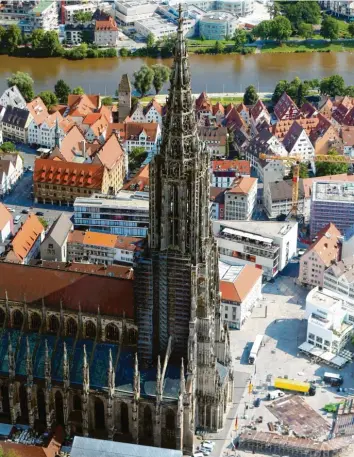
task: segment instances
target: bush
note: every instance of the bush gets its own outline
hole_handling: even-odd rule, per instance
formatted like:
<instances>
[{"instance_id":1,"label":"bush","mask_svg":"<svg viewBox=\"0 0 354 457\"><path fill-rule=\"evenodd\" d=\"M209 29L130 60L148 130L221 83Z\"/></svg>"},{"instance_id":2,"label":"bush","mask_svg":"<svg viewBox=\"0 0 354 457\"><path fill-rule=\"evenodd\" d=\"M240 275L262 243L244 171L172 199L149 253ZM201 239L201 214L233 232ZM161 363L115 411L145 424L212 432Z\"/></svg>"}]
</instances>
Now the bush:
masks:
<instances>
[{"instance_id":1,"label":"bush","mask_svg":"<svg viewBox=\"0 0 354 457\"><path fill-rule=\"evenodd\" d=\"M120 51L120 56L123 57L127 57L131 55L131 51L126 48L121 48Z\"/></svg>"}]
</instances>

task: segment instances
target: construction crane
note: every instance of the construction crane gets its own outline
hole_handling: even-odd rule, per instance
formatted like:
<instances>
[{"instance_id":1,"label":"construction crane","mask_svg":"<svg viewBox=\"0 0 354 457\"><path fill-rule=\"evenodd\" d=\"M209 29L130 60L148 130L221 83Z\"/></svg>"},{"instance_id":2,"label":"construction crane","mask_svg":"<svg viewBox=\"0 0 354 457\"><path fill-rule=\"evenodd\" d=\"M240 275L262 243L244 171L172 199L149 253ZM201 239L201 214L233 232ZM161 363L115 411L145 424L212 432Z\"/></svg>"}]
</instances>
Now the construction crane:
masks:
<instances>
[{"instance_id":1,"label":"construction crane","mask_svg":"<svg viewBox=\"0 0 354 457\"><path fill-rule=\"evenodd\" d=\"M287 218L292 216L297 218L298 214L298 205L299 187L300 167L301 163L305 163L309 160L303 160L300 155L286 156L274 156L261 153L259 156L260 159L268 161L279 161L291 163L293 172L292 183L292 205L291 210ZM349 157L338 155L316 155L309 161L331 163L354 164L354 159L350 159Z\"/></svg>"}]
</instances>

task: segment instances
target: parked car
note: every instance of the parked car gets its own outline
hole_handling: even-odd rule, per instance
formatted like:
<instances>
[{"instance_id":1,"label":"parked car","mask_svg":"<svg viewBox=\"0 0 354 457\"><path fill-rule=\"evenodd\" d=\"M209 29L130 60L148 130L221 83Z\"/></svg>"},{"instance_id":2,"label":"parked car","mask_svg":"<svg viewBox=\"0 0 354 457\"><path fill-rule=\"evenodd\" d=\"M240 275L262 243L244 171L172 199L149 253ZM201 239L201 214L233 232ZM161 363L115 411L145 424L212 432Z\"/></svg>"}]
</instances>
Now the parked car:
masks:
<instances>
[{"instance_id":1,"label":"parked car","mask_svg":"<svg viewBox=\"0 0 354 457\"><path fill-rule=\"evenodd\" d=\"M22 212L22 214L28 214L29 212L29 210L27 209L23 209Z\"/></svg>"},{"instance_id":2,"label":"parked car","mask_svg":"<svg viewBox=\"0 0 354 457\"><path fill-rule=\"evenodd\" d=\"M33 167L32 166L28 166L26 170L31 172L32 170L33 172Z\"/></svg>"},{"instance_id":3,"label":"parked car","mask_svg":"<svg viewBox=\"0 0 354 457\"><path fill-rule=\"evenodd\" d=\"M17 215L14 220L14 224L18 224L21 219L21 215Z\"/></svg>"},{"instance_id":4,"label":"parked car","mask_svg":"<svg viewBox=\"0 0 354 457\"><path fill-rule=\"evenodd\" d=\"M40 211L38 211L34 214L36 214L36 216L44 216L44 213Z\"/></svg>"},{"instance_id":5,"label":"parked car","mask_svg":"<svg viewBox=\"0 0 354 457\"><path fill-rule=\"evenodd\" d=\"M7 210L12 213L16 212L15 211L15 209L13 208L7 207Z\"/></svg>"}]
</instances>

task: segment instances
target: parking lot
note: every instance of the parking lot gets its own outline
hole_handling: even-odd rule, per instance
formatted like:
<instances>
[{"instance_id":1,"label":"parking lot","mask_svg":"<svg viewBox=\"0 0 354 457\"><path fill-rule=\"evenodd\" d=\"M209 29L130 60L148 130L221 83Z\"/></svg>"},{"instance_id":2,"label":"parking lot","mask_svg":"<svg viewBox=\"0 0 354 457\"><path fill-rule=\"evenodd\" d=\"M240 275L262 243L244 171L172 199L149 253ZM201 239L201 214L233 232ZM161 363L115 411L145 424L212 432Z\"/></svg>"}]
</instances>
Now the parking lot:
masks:
<instances>
[{"instance_id":1,"label":"parking lot","mask_svg":"<svg viewBox=\"0 0 354 457\"><path fill-rule=\"evenodd\" d=\"M250 454L240 450L233 452L231 442L248 425L256 426L258 431L269 431L268 422L274 423L278 421L277 414L273 414L269 404L274 402L266 399L268 392L273 388L274 378L287 376L291 379L303 381L316 381L318 385L316 395L312 397L308 396L300 397L310 408L304 408L304 416L308 415L308 423L318 424L322 422L322 417L329 427L323 434L326 435L332 422L332 414L324 412L322 408L329 403L335 403L350 395L354 395L353 381L354 373L353 364L349 364L340 371L310 362L305 356L298 354L297 347L306 339L306 322L303 318L305 309L305 298L308 291L295 284L293 277L285 276L279 276L274 283L268 283L263 288L263 299L255 309L240 331L231 330L231 345L234 362L235 381L241 378L245 381L241 398L236 399L236 404L231 408L232 414L227 415L229 420L224 430L216 434L208 434L208 439L213 439L216 443L215 450L210 456L225 455L236 455L245 456ZM325 371L343 374L345 392L337 392L337 388L327 386L322 383L321 379ZM255 365L248 365L248 358L250 350L257 334L264 334L263 345L260 350ZM260 407L254 407L254 401L260 398ZM251 378L253 389L249 394L248 385ZM235 431L235 421L238 416L238 429ZM255 422L262 416L262 423ZM296 417L290 419L296 422Z\"/></svg>"}]
</instances>

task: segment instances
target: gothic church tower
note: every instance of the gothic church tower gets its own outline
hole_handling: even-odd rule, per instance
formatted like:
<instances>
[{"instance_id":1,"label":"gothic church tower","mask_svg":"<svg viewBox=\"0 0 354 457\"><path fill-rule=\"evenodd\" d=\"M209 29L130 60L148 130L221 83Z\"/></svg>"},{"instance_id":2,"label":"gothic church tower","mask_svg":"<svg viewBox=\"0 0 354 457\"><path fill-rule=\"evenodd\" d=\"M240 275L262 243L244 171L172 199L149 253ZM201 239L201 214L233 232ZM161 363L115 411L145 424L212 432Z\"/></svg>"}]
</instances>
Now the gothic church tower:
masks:
<instances>
[{"instance_id":1,"label":"gothic church tower","mask_svg":"<svg viewBox=\"0 0 354 457\"><path fill-rule=\"evenodd\" d=\"M221 326L217 246L212 234L209 211L209 154L203 142L199 139L192 95L189 65L184 37L182 12L180 7L179 23L166 114L163 125L163 134L159 152L150 164L150 229L145 253L135 264L136 304L136 317L139 330L138 351L141 361L146 364L155 364L158 355L169 357L170 361L179 363L182 356L187 362L187 385L191 395L190 414L184 427L193 432L196 426L205 426L215 430L222 427L224 410L232 397L232 376L228 332Z\"/></svg>"}]
</instances>

